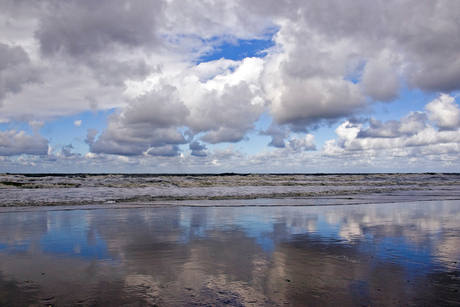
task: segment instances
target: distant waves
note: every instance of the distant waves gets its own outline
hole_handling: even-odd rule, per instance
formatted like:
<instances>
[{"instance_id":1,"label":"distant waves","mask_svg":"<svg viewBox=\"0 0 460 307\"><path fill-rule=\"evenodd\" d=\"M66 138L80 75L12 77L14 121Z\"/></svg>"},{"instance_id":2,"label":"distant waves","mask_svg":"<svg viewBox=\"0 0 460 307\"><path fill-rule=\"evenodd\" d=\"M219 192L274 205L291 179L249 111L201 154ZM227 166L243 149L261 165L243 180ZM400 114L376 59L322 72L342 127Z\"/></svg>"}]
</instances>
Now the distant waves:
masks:
<instances>
[{"instance_id":1,"label":"distant waves","mask_svg":"<svg viewBox=\"0 0 460 307\"><path fill-rule=\"evenodd\" d=\"M81 205L92 204L135 203L142 204L224 206L243 205L313 205L344 204L460 199L460 174L427 173L417 174L239 174L228 173L224 174L0 174L0 207L29 206Z\"/></svg>"}]
</instances>

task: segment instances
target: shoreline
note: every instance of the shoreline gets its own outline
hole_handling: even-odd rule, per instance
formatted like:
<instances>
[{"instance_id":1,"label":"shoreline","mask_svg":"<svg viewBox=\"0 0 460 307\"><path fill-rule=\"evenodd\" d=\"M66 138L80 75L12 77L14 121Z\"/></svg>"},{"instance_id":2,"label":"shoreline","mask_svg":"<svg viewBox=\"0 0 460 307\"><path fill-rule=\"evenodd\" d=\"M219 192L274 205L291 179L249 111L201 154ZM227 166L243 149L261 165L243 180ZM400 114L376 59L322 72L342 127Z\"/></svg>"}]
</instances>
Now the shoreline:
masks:
<instances>
[{"instance_id":1,"label":"shoreline","mask_svg":"<svg viewBox=\"0 0 460 307\"><path fill-rule=\"evenodd\" d=\"M304 199L287 198L283 199L266 199L262 198L258 199L236 200L229 200L218 202L211 200L204 200L198 203L187 201L161 202L127 202L80 204L71 204L35 205L8 206L0 207L0 214L4 213L25 212L58 211L95 210L137 209L160 208L228 208L251 207L267 207L271 208L278 207L327 207L373 205L407 204L420 202L427 203L431 202L454 201L460 201L460 197L419 199L382 199L378 200L364 199L359 200L340 197L335 198L326 198Z\"/></svg>"}]
</instances>

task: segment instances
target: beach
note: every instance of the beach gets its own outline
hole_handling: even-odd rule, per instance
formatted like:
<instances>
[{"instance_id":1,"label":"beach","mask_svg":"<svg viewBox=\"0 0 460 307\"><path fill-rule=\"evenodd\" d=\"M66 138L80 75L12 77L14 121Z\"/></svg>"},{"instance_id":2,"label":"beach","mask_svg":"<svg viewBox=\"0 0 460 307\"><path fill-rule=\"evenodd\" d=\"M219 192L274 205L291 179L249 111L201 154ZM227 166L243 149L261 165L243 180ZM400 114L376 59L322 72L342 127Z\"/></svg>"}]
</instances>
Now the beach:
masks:
<instances>
[{"instance_id":1,"label":"beach","mask_svg":"<svg viewBox=\"0 0 460 307\"><path fill-rule=\"evenodd\" d=\"M395 306L457 306L460 287L460 201L458 197L458 175L444 174L291 175L227 175L136 175L78 175L42 176L4 175L2 179L0 223L0 306Z\"/></svg>"}]
</instances>

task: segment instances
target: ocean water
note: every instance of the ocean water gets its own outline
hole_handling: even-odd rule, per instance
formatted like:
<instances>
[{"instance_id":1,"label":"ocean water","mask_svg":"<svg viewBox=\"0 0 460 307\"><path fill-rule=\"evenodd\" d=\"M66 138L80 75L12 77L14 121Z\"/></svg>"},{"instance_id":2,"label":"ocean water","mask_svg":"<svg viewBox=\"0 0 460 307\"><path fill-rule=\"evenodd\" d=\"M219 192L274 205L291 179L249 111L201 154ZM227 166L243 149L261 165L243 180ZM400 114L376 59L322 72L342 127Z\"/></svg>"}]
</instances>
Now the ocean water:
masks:
<instances>
[{"instance_id":1,"label":"ocean water","mask_svg":"<svg viewBox=\"0 0 460 307\"><path fill-rule=\"evenodd\" d=\"M242 205L252 205L248 200L253 200L254 205L283 205L288 198L288 205L311 205L375 203L425 200L445 200L460 199L460 174L425 173L421 174L249 174L170 175L138 174L0 174L0 207L110 204L117 203L146 204L158 206L169 205L227 206Z\"/></svg>"},{"instance_id":2,"label":"ocean water","mask_svg":"<svg viewBox=\"0 0 460 307\"><path fill-rule=\"evenodd\" d=\"M94 175L86 174L38 175L2 174L0 181L0 306L460 306L460 176L456 174L436 174L238 175Z\"/></svg>"}]
</instances>

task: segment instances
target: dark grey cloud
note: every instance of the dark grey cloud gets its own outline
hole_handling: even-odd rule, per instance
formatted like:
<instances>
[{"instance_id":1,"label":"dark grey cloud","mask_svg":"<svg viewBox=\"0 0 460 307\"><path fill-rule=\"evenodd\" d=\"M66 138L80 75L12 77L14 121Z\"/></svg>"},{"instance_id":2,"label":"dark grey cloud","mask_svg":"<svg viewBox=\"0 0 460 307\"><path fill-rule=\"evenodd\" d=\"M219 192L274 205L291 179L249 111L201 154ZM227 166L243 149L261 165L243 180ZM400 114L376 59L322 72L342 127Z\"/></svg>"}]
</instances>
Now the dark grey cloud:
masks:
<instances>
[{"instance_id":1,"label":"dark grey cloud","mask_svg":"<svg viewBox=\"0 0 460 307\"><path fill-rule=\"evenodd\" d=\"M35 33L35 37L40 44L40 50L42 55L48 58L55 57L68 58L71 65L85 65L94 72L96 78L104 85L110 84L123 85L123 81L143 79L156 69L146 63L144 55L158 49L162 43L158 36L157 27L164 5L164 1L131 1L127 0L105 1L68 1L51 1L43 7L46 8L40 18L39 26ZM133 53L141 56L132 57Z\"/></svg>"},{"instance_id":2,"label":"dark grey cloud","mask_svg":"<svg viewBox=\"0 0 460 307\"><path fill-rule=\"evenodd\" d=\"M460 34L460 29L458 22L460 15L460 2L451 0L441 0L437 1L419 1L405 2L393 1L389 8L393 14L388 14L389 21L388 26L391 30L391 38L397 43L397 47L404 48L404 61L407 66L407 80L410 85L424 90L448 92L460 89L460 61L457 55L460 45L458 38Z\"/></svg>"},{"instance_id":3,"label":"dark grey cloud","mask_svg":"<svg viewBox=\"0 0 460 307\"><path fill-rule=\"evenodd\" d=\"M26 154L29 155L46 155L48 151L48 140L44 138L39 134L31 135L27 135L24 131L11 130L3 132L0 131L0 156L9 156Z\"/></svg>"},{"instance_id":4,"label":"dark grey cloud","mask_svg":"<svg viewBox=\"0 0 460 307\"><path fill-rule=\"evenodd\" d=\"M16 93L20 92L25 84L36 82L39 82L40 78L40 74L39 69L35 68L31 63L28 55L24 49L20 46L10 46L0 42L0 106L3 99L8 93Z\"/></svg>"},{"instance_id":5,"label":"dark grey cloud","mask_svg":"<svg viewBox=\"0 0 460 307\"><path fill-rule=\"evenodd\" d=\"M72 149L74 149L73 145L72 144L68 144L70 145L63 146L61 151L62 155L68 158L69 157L71 157L75 155L75 153L72 153Z\"/></svg>"},{"instance_id":6,"label":"dark grey cloud","mask_svg":"<svg viewBox=\"0 0 460 307\"><path fill-rule=\"evenodd\" d=\"M204 144L201 144L197 141L191 141L189 145L189 149L191 150L191 154L192 156L201 157L205 157L207 156L206 147Z\"/></svg>"},{"instance_id":7,"label":"dark grey cloud","mask_svg":"<svg viewBox=\"0 0 460 307\"><path fill-rule=\"evenodd\" d=\"M163 9L164 2L160 0L150 1L108 0L96 1L82 0L84 1L69 0L65 1L50 1L40 21L40 25L35 34L36 38L40 43L41 52L47 56L63 53L76 58L83 58L99 53L113 52L117 48L141 48L154 47L160 44L156 34L157 19Z\"/></svg>"},{"instance_id":8,"label":"dark grey cloud","mask_svg":"<svg viewBox=\"0 0 460 307\"><path fill-rule=\"evenodd\" d=\"M85 60L87 66L91 68L95 77L101 85L106 86L114 85L117 86L124 87L126 80L137 81L144 80L148 75L154 72L159 72L158 67L151 67L142 59L132 60L108 59L103 56L99 57L90 57Z\"/></svg>"},{"instance_id":9,"label":"dark grey cloud","mask_svg":"<svg viewBox=\"0 0 460 307\"><path fill-rule=\"evenodd\" d=\"M246 137L246 131L244 130L239 129L235 128L222 128L222 127L217 130L210 131L200 138L203 141L208 143L215 144L225 142L236 143L243 140L246 140L245 135Z\"/></svg>"},{"instance_id":10,"label":"dark grey cloud","mask_svg":"<svg viewBox=\"0 0 460 307\"><path fill-rule=\"evenodd\" d=\"M62 146L61 150L62 151L58 152L57 157L54 155L50 154L47 158L49 159L53 159L57 160L60 158L71 160L82 159L82 155L73 151L75 149L73 145L71 144L63 146Z\"/></svg>"},{"instance_id":11,"label":"dark grey cloud","mask_svg":"<svg viewBox=\"0 0 460 307\"><path fill-rule=\"evenodd\" d=\"M2 71L9 68L17 66L21 64L29 64L30 62L29 58L27 54L24 49L20 46L11 46L1 43L0 44L0 56L1 54L0 70Z\"/></svg>"},{"instance_id":12,"label":"dark grey cloud","mask_svg":"<svg viewBox=\"0 0 460 307\"><path fill-rule=\"evenodd\" d=\"M177 145L165 145L163 146L155 147L151 148L148 152L149 155L154 156L170 157L174 157L179 155L180 149Z\"/></svg>"},{"instance_id":13,"label":"dark grey cloud","mask_svg":"<svg viewBox=\"0 0 460 307\"><path fill-rule=\"evenodd\" d=\"M118 136L116 133L104 131L90 148L91 153L101 153L118 155L133 156L141 155L144 152L150 148L148 142L136 142L132 140L125 140Z\"/></svg>"},{"instance_id":14,"label":"dark grey cloud","mask_svg":"<svg viewBox=\"0 0 460 307\"><path fill-rule=\"evenodd\" d=\"M84 141L87 144L91 146L93 145L96 137L98 133L99 132L95 129L88 129L87 131L87 135Z\"/></svg>"},{"instance_id":15,"label":"dark grey cloud","mask_svg":"<svg viewBox=\"0 0 460 307\"><path fill-rule=\"evenodd\" d=\"M271 136L273 138L272 139L268 145L269 146L277 148L284 148L286 147L285 140L289 137L291 133L287 128L275 127L272 124L268 129L260 132L261 135Z\"/></svg>"}]
</instances>

